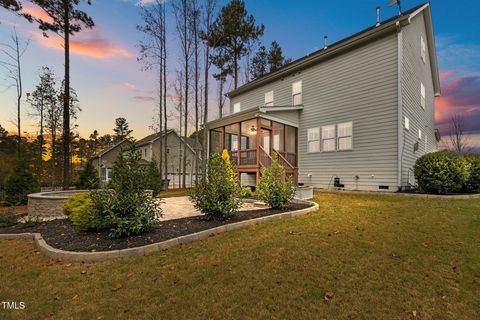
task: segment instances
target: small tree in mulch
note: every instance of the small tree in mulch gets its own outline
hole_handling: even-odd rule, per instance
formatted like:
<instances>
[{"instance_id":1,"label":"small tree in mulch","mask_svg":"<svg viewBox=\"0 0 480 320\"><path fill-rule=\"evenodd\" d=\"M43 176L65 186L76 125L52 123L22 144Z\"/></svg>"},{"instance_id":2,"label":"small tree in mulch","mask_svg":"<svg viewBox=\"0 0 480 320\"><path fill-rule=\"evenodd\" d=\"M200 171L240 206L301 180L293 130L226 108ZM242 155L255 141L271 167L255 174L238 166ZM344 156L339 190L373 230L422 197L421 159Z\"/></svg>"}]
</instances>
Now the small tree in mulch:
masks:
<instances>
[{"instance_id":1,"label":"small tree in mulch","mask_svg":"<svg viewBox=\"0 0 480 320\"><path fill-rule=\"evenodd\" d=\"M261 170L261 175L256 192L259 197L264 201L273 209L284 209L293 198L295 192L291 176L286 180L285 170L279 163L277 154L273 152L271 164L269 167L263 167Z\"/></svg>"},{"instance_id":2,"label":"small tree in mulch","mask_svg":"<svg viewBox=\"0 0 480 320\"><path fill-rule=\"evenodd\" d=\"M144 185L146 190L152 190L154 195L157 195L162 189L163 184L161 178L160 172L158 167L158 163L154 160L152 160L148 165L145 170Z\"/></svg>"},{"instance_id":3,"label":"small tree in mulch","mask_svg":"<svg viewBox=\"0 0 480 320\"><path fill-rule=\"evenodd\" d=\"M100 185L100 181L99 180L97 171L91 162L92 161L88 161L85 165L83 169L80 173L76 182L76 188L79 190L85 190L98 189Z\"/></svg>"},{"instance_id":4,"label":"small tree in mulch","mask_svg":"<svg viewBox=\"0 0 480 320\"><path fill-rule=\"evenodd\" d=\"M207 175L198 182L195 189L191 194L191 198L194 203L195 207L205 215L207 219L216 220L224 220L234 215L241 206L241 202L239 199L239 193L240 191L238 179L235 175L233 166L230 160L228 153L224 151L222 156L217 152L211 154L207 165Z\"/></svg>"},{"instance_id":5,"label":"small tree in mulch","mask_svg":"<svg viewBox=\"0 0 480 320\"><path fill-rule=\"evenodd\" d=\"M37 179L33 173L29 170L27 162L23 159L19 159L16 164L14 169L10 176L6 179L5 186L5 201L7 205L23 205L27 204L28 200L28 194L35 193L40 191L40 187Z\"/></svg>"}]
</instances>

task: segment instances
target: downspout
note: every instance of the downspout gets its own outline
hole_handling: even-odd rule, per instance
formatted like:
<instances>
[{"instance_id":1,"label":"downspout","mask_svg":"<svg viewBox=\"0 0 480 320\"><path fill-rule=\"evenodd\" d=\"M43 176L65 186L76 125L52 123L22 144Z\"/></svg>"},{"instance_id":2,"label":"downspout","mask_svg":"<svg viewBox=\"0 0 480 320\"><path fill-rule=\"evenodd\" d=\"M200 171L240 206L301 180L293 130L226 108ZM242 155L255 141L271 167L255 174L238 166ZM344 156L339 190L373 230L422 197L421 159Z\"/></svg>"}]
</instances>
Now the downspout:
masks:
<instances>
[{"instance_id":1,"label":"downspout","mask_svg":"<svg viewBox=\"0 0 480 320\"><path fill-rule=\"evenodd\" d=\"M402 160L403 132L403 96L402 89L403 67L403 36L400 24L399 22L396 23L397 29L397 39L398 61L398 81L397 85L398 87L398 99L397 130L397 139L398 137L397 146L397 152L398 156L397 165L397 181L398 189L400 190L402 186Z\"/></svg>"}]
</instances>

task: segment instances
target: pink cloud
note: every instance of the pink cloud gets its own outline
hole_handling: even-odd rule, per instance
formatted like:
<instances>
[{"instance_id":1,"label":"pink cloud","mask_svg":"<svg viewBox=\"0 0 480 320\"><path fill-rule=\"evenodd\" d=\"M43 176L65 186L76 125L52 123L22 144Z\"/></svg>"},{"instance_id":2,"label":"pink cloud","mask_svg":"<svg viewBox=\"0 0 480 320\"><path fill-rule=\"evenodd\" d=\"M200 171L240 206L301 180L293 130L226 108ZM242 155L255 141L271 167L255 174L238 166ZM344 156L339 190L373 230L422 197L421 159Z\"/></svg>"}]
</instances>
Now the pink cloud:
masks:
<instances>
[{"instance_id":1,"label":"pink cloud","mask_svg":"<svg viewBox=\"0 0 480 320\"><path fill-rule=\"evenodd\" d=\"M129 58L133 56L128 50L119 46L111 41L104 38L100 35L97 28L96 30L92 30L84 31L83 34L71 38L70 43L70 47L71 53L84 56L100 59L112 58L114 57ZM40 32L34 32L33 35L43 46L63 51L63 39L55 35L51 35L47 38Z\"/></svg>"},{"instance_id":2,"label":"pink cloud","mask_svg":"<svg viewBox=\"0 0 480 320\"><path fill-rule=\"evenodd\" d=\"M135 102L140 103L151 103L156 102L156 99L154 97L150 96L135 96L132 98Z\"/></svg>"}]
</instances>

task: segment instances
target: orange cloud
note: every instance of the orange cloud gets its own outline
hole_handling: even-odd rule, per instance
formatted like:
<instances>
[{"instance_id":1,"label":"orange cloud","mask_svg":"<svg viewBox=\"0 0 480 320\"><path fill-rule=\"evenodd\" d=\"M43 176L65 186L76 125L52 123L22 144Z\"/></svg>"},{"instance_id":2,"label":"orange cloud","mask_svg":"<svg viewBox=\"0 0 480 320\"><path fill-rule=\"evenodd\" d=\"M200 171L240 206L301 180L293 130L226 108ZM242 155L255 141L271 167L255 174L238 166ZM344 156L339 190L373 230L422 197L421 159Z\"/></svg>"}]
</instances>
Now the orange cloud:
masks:
<instances>
[{"instance_id":1,"label":"orange cloud","mask_svg":"<svg viewBox=\"0 0 480 320\"><path fill-rule=\"evenodd\" d=\"M79 55L91 57L99 59L103 59L115 57L129 58L133 55L126 49L120 47L111 42L110 41L99 36L97 32L86 32L88 37L81 39L70 38L70 49L71 53ZM43 46L59 50L63 50L63 39L55 35L51 35L47 38L43 36L41 32L35 32L34 36Z\"/></svg>"},{"instance_id":2,"label":"orange cloud","mask_svg":"<svg viewBox=\"0 0 480 320\"><path fill-rule=\"evenodd\" d=\"M52 18L43 10L37 6L24 6L22 10L23 13L29 14L33 17L37 19L40 19L46 22L52 22Z\"/></svg>"}]
</instances>

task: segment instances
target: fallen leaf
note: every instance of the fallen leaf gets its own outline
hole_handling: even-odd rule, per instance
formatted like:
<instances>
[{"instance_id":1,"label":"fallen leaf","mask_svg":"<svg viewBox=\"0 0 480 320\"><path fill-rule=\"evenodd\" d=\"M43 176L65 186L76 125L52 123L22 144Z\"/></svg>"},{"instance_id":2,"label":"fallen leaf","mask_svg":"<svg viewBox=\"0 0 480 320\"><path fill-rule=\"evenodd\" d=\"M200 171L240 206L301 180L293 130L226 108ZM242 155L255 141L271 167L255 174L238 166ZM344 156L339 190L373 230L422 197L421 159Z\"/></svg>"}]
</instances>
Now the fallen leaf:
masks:
<instances>
[{"instance_id":1,"label":"fallen leaf","mask_svg":"<svg viewBox=\"0 0 480 320\"><path fill-rule=\"evenodd\" d=\"M413 317L416 317L417 316L417 312L416 309L413 309L412 312Z\"/></svg>"},{"instance_id":2,"label":"fallen leaf","mask_svg":"<svg viewBox=\"0 0 480 320\"><path fill-rule=\"evenodd\" d=\"M78 299L78 295L74 295L76 296L73 296L72 300L77 300Z\"/></svg>"},{"instance_id":3,"label":"fallen leaf","mask_svg":"<svg viewBox=\"0 0 480 320\"><path fill-rule=\"evenodd\" d=\"M324 296L325 301L329 301L333 299L334 294L331 292L326 292Z\"/></svg>"},{"instance_id":4,"label":"fallen leaf","mask_svg":"<svg viewBox=\"0 0 480 320\"><path fill-rule=\"evenodd\" d=\"M66 267L71 267L72 265L73 264L69 263L64 266Z\"/></svg>"},{"instance_id":5,"label":"fallen leaf","mask_svg":"<svg viewBox=\"0 0 480 320\"><path fill-rule=\"evenodd\" d=\"M86 274L87 272L87 270L81 270L81 274Z\"/></svg>"},{"instance_id":6,"label":"fallen leaf","mask_svg":"<svg viewBox=\"0 0 480 320\"><path fill-rule=\"evenodd\" d=\"M123 288L123 285L122 284L118 284L114 287L116 288L112 288L112 291L117 291Z\"/></svg>"},{"instance_id":7,"label":"fallen leaf","mask_svg":"<svg viewBox=\"0 0 480 320\"><path fill-rule=\"evenodd\" d=\"M428 248L429 246L428 242L423 242L422 245L423 247Z\"/></svg>"}]
</instances>

